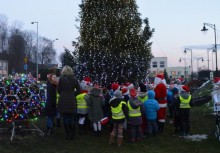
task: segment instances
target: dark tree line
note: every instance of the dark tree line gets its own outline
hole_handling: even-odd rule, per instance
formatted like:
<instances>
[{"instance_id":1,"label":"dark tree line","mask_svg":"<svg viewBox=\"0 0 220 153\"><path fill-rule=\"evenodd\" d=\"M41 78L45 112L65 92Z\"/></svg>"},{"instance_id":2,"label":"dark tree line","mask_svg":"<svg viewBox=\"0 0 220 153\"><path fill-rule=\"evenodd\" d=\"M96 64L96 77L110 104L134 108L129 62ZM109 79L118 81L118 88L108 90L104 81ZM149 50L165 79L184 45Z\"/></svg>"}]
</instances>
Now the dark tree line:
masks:
<instances>
[{"instance_id":1,"label":"dark tree line","mask_svg":"<svg viewBox=\"0 0 220 153\"><path fill-rule=\"evenodd\" d=\"M36 71L36 63L37 61L39 65L51 64L56 62L55 59L56 54L55 50L53 46L53 41L41 36L38 37L38 51L37 48L37 36L35 32L30 31L22 30L22 24L19 22L15 22L10 25L8 24L7 19L4 15L0 15L0 60L4 60L8 61L8 73L11 74L13 70L16 73L25 73L26 71L24 68L24 63L25 65L24 58L27 57L28 59L28 68L27 72L30 72L35 73ZM44 68L42 66L38 68L40 69ZM35 60L38 59L38 61ZM35 57L37 56L38 58Z\"/></svg>"}]
</instances>

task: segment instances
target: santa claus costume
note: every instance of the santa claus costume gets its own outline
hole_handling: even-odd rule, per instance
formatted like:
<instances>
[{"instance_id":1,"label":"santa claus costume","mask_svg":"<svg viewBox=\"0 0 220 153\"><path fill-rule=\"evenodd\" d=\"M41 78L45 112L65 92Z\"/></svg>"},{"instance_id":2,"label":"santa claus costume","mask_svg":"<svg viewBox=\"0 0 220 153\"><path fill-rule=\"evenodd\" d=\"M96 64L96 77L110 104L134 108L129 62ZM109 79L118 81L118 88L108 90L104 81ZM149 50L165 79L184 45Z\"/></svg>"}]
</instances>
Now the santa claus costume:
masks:
<instances>
[{"instance_id":1,"label":"santa claus costume","mask_svg":"<svg viewBox=\"0 0 220 153\"><path fill-rule=\"evenodd\" d=\"M166 115L167 100L166 99L167 93L167 89L165 84L163 83L166 82L162 80L164 80L164 76L161 74L157 74L159 75L156 75L154 82L155 87L154 92L155 90L155 99L157 100L160 107L160 110L159 108L157 116L158 120L158 132L161 133L163 132L164 128L165 121Z\"/></svg>"}]
</instances>

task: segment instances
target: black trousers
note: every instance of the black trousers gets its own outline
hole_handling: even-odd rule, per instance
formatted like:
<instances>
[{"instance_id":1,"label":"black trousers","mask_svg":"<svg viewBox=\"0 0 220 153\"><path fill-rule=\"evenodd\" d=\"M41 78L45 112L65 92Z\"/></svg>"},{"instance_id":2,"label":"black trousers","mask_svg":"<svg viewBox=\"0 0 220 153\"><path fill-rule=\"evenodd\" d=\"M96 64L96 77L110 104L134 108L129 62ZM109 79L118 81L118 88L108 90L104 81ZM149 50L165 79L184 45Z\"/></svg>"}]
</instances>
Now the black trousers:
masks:
<instances>
[{"instance_id":1,"label":"black trousers","mask_svg":"<svg viewBox=\"0 0 220 153\"><path fill-rule=\"evenodd\" d=\"M190 129L190 124L189 120L190 116L190 109L188 108L181 108L179 109L180 115L180 121L181 133L184 134L188 134Z\"/></svg>"}]
</instances>

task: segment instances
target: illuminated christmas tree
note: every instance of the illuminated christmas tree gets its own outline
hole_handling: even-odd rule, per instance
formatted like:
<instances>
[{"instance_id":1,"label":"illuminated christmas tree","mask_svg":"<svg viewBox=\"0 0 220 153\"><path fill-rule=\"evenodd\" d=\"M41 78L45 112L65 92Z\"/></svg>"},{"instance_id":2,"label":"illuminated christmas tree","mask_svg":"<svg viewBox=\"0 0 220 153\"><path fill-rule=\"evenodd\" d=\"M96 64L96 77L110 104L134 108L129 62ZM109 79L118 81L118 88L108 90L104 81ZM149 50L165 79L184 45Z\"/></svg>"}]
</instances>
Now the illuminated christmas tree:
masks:
<instances>
[{"instance_id":1,"label":"illuminated christmas tree","mask_svg":"<svg viewBox=\"0 0 220 153\"><path fill-rule=\"evenodd\" d=\"M140 17L140 13L138 13L136 2L135 0L83 0L80 6L81 10L79 14L80 20L80 28L79 26L80 36L78 42L74 43L78 57L78 64L76 67L76 74L80 80L81 79L86 76L90 77L97 83L103 86L107 86L113 82L123 83L128 81L131 82L137 82L144 81L146 78L147 72L149 68L149 64L152 57L151 48L151 43L149 41L155 29L150 29L147 17L143 22ZM145 23L144 29L142 29L142 24Z\"/></svg>"}]
</instances>

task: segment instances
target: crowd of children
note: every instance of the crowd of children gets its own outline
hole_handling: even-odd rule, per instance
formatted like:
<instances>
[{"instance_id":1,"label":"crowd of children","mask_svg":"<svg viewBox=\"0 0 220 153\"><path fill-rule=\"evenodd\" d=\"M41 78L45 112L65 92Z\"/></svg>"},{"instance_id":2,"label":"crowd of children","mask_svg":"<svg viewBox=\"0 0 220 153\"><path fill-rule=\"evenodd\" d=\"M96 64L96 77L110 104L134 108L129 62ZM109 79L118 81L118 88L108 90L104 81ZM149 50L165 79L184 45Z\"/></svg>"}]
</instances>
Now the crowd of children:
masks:
<instances>
[{"instance_id":1,"label":"crowd of children","mask_svg":"<svg viewBox=\"0 0 220 153\"><path fill-rule=\"evenodd\" d=\"M113 144L117 138L117 145L119 148L122 144L124 135L128 133L128 138L130 142L140 141L144 136L155 136L159 133L163 133L167 114L166 113L168 104L169 115L171 123L174 123L176 132L180 132L182 136L189 134L189 111L192 104L192 98L189 92L189 88L185 85L181 85L181 83L177 81L177 83L168 87L162 75L157 75L153 85L141 83L136 87L131 83L127 83L120 85L117 83L112 83L111 89L101 88L97 85L92 85L91 79L87 77L81 82L74 82L77 89L72 88L75 86L70 86L68 80L63 76L61 76L62 84L58 81L53 84L53 81L48 82L48 90L53 89L56 84L60 96L58 102L58 111L63 115L64 125L67 139L73 139L75 136L76 130L75 126L77 125L77 132L81 135L85 133L91 127L93 130L94 135L99 136L102 131L102 125L107 123L111 130L109 140L109 144ZM63 92L76 96L75 97L75 104L71 110L72 115L77 118L77 122L72 121L71 115L68 112L62 111L68 108L65 103L67 97L63 97ZM52 115L48 116L48 128L52 130L51 120L52 116L56 117L54 111ZM66 123L71 119L71 124L69 127ZM73 95L69 92L66 92L67 89L74 92ZM75 130L71 132L68 132L67 130ZM54 92L50 92L54 97ZM71 138L67 135L71 133Z\"/></svg>"}]
</instances>

